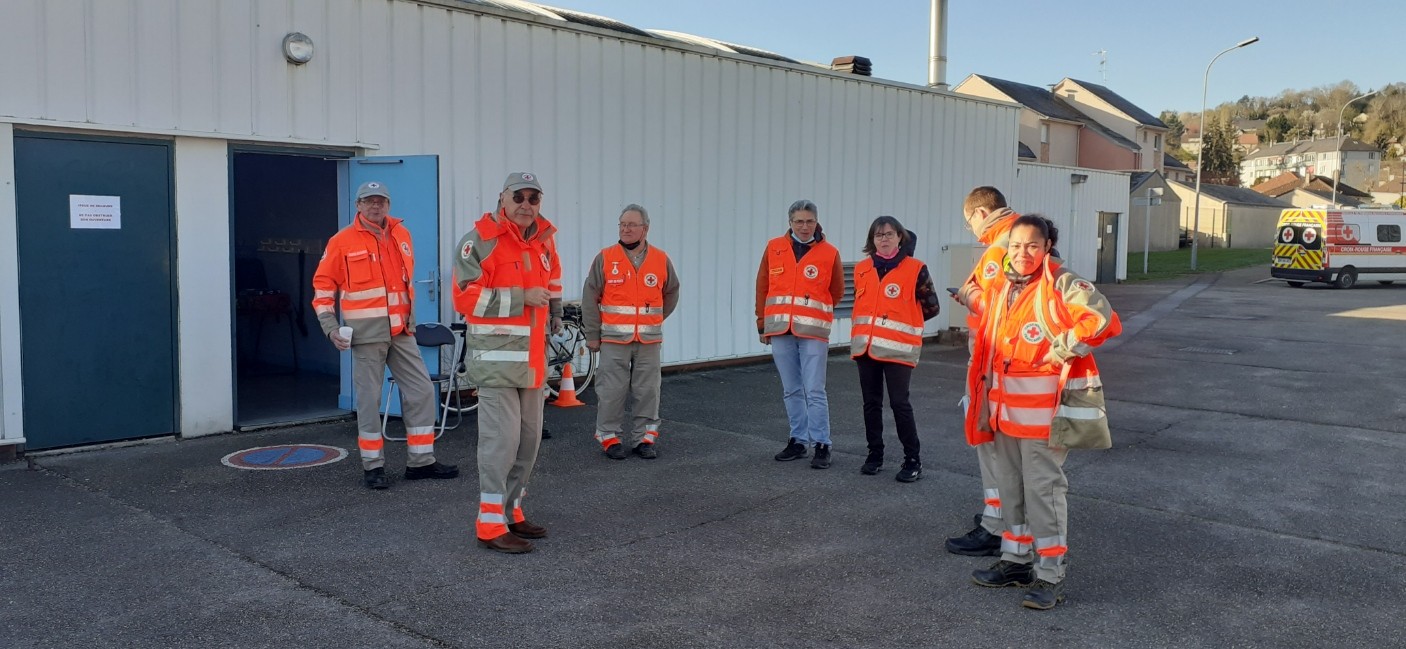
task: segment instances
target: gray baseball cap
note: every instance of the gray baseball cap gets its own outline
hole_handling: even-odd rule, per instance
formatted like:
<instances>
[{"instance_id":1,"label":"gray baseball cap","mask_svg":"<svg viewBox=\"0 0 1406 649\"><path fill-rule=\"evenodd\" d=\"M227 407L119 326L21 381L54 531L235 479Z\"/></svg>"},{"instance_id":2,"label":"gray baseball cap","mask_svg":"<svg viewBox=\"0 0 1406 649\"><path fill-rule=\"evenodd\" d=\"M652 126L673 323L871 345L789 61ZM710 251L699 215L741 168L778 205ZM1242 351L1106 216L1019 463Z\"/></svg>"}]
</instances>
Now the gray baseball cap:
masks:
<instances>
[{"instance_id":1,"label":"gray baseball cap","mask_svg":"<svg viewBox=\"0 0 1406 649\"><path fill-rule=\"evenodd\" d=\"M361 200L373 196L380 196L390 200L390 195L387 188L383 183L376 181L370 181L362 184L357 190L356 199Z\"/></svg>"},{"instance_id":2,"label":"gray baseball cap","mask_svg":"<svg viewBox=\"0 0 1406 649\"><path fill-rule=\"evenodd\" d=\"M509 175L505 181L504 189L510 191L515 191L526 188L530 188L538 190L539 192L543 191L535 175L528 172L516 172Z\"/></svg>"}]
</instances>

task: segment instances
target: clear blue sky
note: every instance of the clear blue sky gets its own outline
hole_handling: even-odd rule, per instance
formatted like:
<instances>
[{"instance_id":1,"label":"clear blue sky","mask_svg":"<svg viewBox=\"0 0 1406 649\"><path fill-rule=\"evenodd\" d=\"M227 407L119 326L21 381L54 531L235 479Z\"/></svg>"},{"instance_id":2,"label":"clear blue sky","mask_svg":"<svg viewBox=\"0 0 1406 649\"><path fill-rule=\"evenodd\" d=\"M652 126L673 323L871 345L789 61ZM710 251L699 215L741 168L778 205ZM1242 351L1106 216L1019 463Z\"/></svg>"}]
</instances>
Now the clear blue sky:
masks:
<instances>
[{"instance_id":1,"label":"clear blue sky","mask_svg":"<svg viewBox=\"0 0 1406 649\"><path fill-rule=\"evenodd\" d=\"M1097 50L1107 50L1107 86L1154 115L1165 109L1199 111L1204 69L1217 52L1253 35L1261 41L1221 57L1211 71L1207 101L1209 106L1247 96L1273 96L1286 89L1302 90L1349 80L1366 90L1406 80L1406 3L1401 0L1359 0L1334 8L1332 3L1287 0L1251 3L1243 0L1170 2L1114 0L949 0L948 82L954 85L973 72L1034 85L1050 85L1067 76L1099 84L1101 80ZM607 16L638 28L680 31L769 50L800 60L828 63L835 56L857 54L873 59L876 77L922 85L927 83L929 0L691 0L549 0L543 4Z\"/></svg>"}]
</instances>

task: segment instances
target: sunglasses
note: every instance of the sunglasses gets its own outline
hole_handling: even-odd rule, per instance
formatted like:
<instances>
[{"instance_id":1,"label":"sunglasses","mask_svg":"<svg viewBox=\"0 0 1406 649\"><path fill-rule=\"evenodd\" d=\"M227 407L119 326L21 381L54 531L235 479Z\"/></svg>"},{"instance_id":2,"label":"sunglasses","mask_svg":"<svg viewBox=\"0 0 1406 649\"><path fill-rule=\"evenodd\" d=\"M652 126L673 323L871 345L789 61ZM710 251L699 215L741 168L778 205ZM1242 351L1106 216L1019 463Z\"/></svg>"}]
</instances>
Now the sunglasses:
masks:
<instances>
[{"instance_id":1,"label":"sunglasses","mask_svg":"<svg viewBox=\"0 0 1406 649\"><path fill-rule=\"evenodd\" d=\"M524 194L522 191L514 192L512 197L515 204L521 204L525 201L534 206L539 205L541 200L541 192L534 192L529 195Z\"/></svg>"}]
</instances>

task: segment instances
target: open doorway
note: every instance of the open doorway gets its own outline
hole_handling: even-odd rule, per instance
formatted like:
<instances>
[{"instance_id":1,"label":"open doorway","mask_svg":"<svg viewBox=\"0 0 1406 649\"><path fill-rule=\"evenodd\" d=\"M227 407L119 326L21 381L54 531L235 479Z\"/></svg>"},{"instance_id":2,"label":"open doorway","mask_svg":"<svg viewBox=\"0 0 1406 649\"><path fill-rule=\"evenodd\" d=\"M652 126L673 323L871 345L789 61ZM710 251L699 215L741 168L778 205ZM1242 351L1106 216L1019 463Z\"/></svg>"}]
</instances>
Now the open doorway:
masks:
<instances>
[{"instance_id":1,"label":"open doorway","mask_svg":"<svg viewBox=\"0 0 1406 649\"><path fill-rule=\"evenodd\" d=\"M233 216L234 306L235 426L242 428L311 421L347 415L338 405L340 355L322 333L311 305L311 280L326 242L338 229L338 162L323 156L235 149L231 153L231 211Z\"/></svg>"}]
</instances>

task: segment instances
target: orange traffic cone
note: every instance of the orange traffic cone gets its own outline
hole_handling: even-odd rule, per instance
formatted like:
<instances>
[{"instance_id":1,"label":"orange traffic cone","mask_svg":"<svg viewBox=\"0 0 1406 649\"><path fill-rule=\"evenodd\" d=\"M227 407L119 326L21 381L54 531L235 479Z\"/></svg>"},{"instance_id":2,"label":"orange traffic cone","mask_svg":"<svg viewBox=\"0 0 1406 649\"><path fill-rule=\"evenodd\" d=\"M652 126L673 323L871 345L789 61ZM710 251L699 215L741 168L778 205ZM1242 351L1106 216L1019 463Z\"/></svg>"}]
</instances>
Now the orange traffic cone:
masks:
<instances>
[{"instance_id":1,"label":"orange traffic cone","mask_svg":"<svg viewBox=\"0 0 1406 649\"><path fill-rule=\"evenodd\" d=\"M563 370L558 397L553 403L558 407L570 407L583 406L587 404L577 399L571 363L565 363Z\"/></svg>"}]
</instances>

